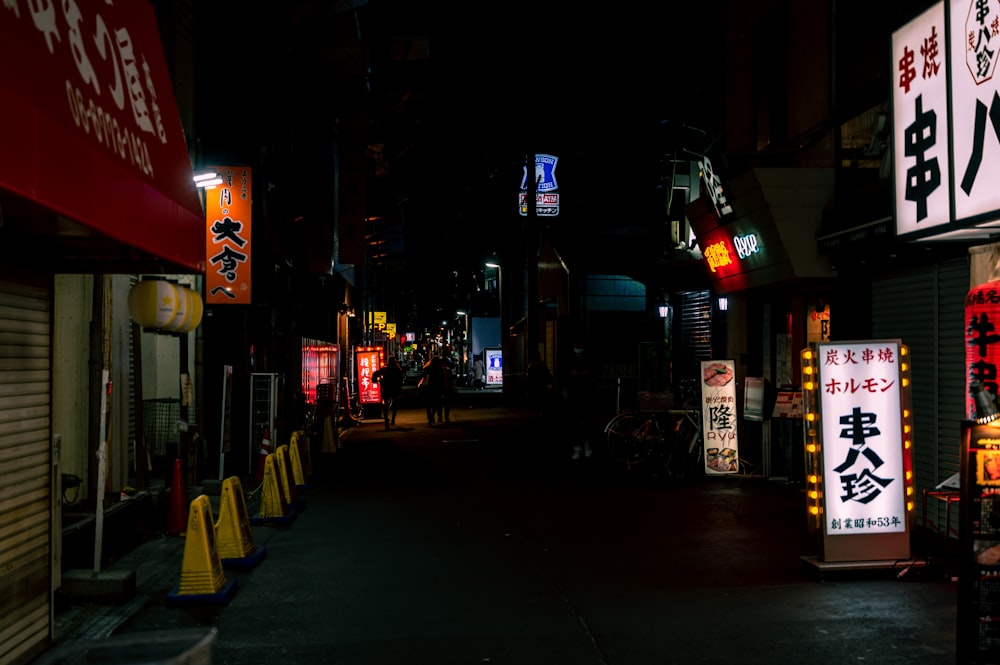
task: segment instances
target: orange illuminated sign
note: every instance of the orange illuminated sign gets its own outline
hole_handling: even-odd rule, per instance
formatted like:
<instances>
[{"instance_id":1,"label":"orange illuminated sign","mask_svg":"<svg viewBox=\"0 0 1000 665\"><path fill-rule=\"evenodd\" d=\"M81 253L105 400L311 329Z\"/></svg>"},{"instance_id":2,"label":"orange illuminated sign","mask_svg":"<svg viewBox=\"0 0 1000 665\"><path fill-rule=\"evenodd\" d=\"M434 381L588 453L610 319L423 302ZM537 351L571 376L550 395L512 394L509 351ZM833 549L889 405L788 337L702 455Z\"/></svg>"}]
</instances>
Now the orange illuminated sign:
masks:
<instances>
[{"instance_id":1,"label":"orange illuminated sign","mask_svg":"<svg viewBox=\"0 0 1000 665\"><path fill-rule=\"evenodd\" d=\"M247 167L214 167L223 179L223 183L206 191L206 253L205 304L251 304L251 169Z\"/></svg>"}]
</instances>

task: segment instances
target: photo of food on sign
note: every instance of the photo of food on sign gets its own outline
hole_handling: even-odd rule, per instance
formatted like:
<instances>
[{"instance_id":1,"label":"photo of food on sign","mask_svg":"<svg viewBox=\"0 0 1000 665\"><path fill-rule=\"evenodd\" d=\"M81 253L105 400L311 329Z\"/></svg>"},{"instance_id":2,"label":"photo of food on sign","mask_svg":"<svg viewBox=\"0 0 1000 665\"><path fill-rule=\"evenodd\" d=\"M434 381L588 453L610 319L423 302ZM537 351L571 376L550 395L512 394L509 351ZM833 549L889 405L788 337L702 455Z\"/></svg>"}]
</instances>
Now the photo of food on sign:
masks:
<instances>
[{"instance_id":1,"label":"photo of food on sign","mask_svg":"<svg viewBox=\"0 0 1000 665\"><path fill-rule=\"evenodd\" d=\"M721 387L726 385L733 379L734 375L733 370L723 363L712 363L704 367L703 372L703 376L705 384L712 387Z\"/></svg>"},{"instance_id":2,"label":"photo of food on sign","mask_svg":"<svg viewBox=\"0 0 1000 665\"><path fill-rule=\"evenodd\" d=\"M706 463L709 468L719 472L737 471L737 451L731 448L725 448L721 449L715 448L708 448L706 451Z\"/></svg>"}]
</instances>

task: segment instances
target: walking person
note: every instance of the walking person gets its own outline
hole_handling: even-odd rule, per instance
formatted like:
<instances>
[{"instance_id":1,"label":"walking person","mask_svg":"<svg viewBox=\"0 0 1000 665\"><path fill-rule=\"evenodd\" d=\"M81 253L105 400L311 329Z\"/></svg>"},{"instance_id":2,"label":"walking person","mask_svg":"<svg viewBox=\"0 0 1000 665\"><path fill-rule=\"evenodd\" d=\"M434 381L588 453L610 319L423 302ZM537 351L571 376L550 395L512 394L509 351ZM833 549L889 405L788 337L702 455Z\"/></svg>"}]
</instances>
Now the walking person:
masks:
<instances>
[{"instance_id":1,"label":"walking person","mask_svg":"<svg viewBox=\"0 0 1000 665\"><path fill-rule=\"evenodd\" d=\"M388 430L394 427L398 408L397 400L402 389L404 378L404 372L395 356L390 356L389 361L372 375L373 381L380 385L381 407L385 429Z\"/></svg>"},{"instance_id":2,"label":"walking person","mask_svg":"<svg viewBox=\"0 0 1000 665\"><path fill-rule=\"evenodd\" d=\"M440 356L434 356L423 366L423 374L417 387L424 402L428 425L433 427L435 416L440 419L444 405L445 393L447 389L447 378L446 369Z\"/></svg>"},{"instance_id":3,"label":"walking person","mask_svg":"<svg viewBox=\"0 0 1000 665\"><path fill-rule=\"evenodd\" d=\"M572 430L573 446L571 460L579 460L581 456L588 458L592 455L593 422L597 387L596 375L591 364L591 359L582 341L576 339L571 345L572 353L567 359L564 387L565 406L569 423Z\"/></svg>"}]
</instances>

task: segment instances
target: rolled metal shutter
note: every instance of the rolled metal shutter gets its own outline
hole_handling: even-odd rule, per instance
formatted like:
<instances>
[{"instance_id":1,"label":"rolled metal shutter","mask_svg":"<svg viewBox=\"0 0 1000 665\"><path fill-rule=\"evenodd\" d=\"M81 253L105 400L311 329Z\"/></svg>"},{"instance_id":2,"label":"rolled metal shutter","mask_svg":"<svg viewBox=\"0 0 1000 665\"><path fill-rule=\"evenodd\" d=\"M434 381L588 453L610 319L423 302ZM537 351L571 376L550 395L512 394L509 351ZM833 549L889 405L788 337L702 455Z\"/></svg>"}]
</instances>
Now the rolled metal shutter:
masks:
<instances>
[{"instance_id":1,"label":"rolled metal shutter","mask_svg":"<svg viewBox=\"0 0 1000 665\"><path fill-rule=\"evenodd\" d=\"M969 289L969 261L963 258L915 268L907 273L887 277L873 281L872 331L875 338L899 338L911 351L914 442L914 469L917 491L930 490L959 470L960 423L963 419L966 391L964 317L965 297ZM932 501L928 517L940 525L944 525L943 507Z\"/></svg>"},{"instance_id":2,"label":"rolled metal shutter","mask_svg":"<svg viewBox=\"0 0 1000 665\"><path fill-rule=\"evenodd\" d=\"M51 643L51 476L52 472L50 420L51 350L51 277L19 275L15 278L0 272L0 665L26 663Z\"/></svg>"}]
</instances>

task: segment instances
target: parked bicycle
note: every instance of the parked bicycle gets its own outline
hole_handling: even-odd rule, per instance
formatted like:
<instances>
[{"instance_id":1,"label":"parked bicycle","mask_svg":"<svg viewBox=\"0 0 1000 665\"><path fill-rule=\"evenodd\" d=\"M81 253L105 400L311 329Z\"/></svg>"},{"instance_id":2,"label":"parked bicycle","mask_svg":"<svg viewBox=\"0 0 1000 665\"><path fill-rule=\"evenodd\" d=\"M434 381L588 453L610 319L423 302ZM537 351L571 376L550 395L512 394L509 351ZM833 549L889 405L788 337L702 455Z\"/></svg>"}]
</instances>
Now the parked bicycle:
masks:
<instances>
[{"instance_id":1,"label":"parked bicycle","mask_svg":"<svg viewBox=\"0 0 1000 665\"><path fill-rule=\"evenodd\" d=\"M693 399L685 395L680 408L673 408L671 395L662 393L639 393L637 397L638 409L620 411L607 424L604 431L610 456L630 471L636 468L641 468L654 475L662 473L674 478L690 477L702 471L702 430L700 409L694 407Z\"/></svg>"}]
</instances>

